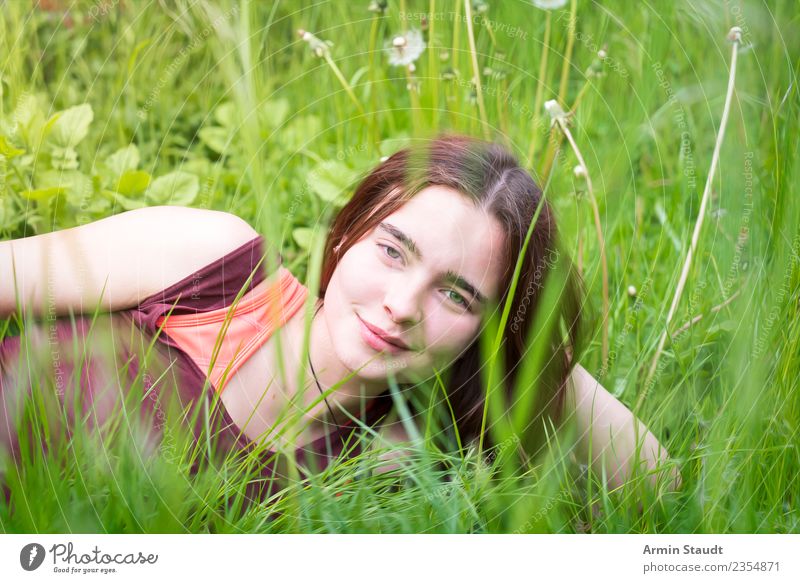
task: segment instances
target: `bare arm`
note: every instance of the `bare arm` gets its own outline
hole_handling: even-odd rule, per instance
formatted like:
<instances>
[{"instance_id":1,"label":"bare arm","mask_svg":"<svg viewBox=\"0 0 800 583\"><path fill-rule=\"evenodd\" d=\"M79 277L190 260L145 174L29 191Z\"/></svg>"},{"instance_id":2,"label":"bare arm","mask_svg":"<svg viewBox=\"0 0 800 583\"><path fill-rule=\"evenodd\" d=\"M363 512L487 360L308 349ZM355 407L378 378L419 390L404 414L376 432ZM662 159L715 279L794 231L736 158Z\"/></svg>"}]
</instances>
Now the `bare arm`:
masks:
<instances>
[{"instance_id":1,"label":"bare arm","mask_svg":"<svg viewBox=\"0 0 800 583\"><path fill-rule=\"evenodd\" d=\"M603 387L580 365L576 365L568 384L565 414L567 418L574 414L578 432L577 439L577 454L599 472L599 467L604 466L611 487L618 487L629 477L636 458L637 444L641 444L638 458L647 470L654 470L658 464L667 461L669 454L656 438L640 421L636 420L631 411L615 398ZM672 486L676 488L680 486L680 475L676 472L670 475L673 480ZM654 474L651 482L654 486L657 478Z\"/></svg>"},{"instance_id":2,"label":"bare arm","mask_svg":"<svg viewBox=\"0 0 800 583\"><path fill-rule=\"evenodd\" d=\"M394 446L402 446L410 444L410 439L400 420L397 417L396 409L393 409L384 423L379 426L378 433L382 439L375 442L375 447L384 447L387 442ZM374 470L374 474L379 474L400 468L399 460L411 453L411 450L406 447L403 447L387 452L380 454L378 459L383 463ZM398 462L393 462L393 460L398 460Z\"/></svg>"},{"instance_id":3,"label":"bare arm","mask_svg":"<svg viewBox=\"0 0 800 583\"><path fill-rule=\"evenodd\" d=\"M637 443L641 444L639 451L639 461L648 470L654 470L657 465L667 461L669 454L656 438L640 421L636 420L631 411L615 398L580 365L576 365L569 381L565 414L568 418L574 415L578 431L576 450L580 461L589 462L590 448L593 468L598 471L604 465L610 488L620 487L631 474L631 469L636 457ZM395 419L393 414L391 420L380 427L379 432L384 440L396 445L404 445L410 441L401 423ZM401 449L381 455L380 459L386 462L403 457L407 451ZM681 483L680 474L674 470L669 476L672 488L678 489ZM398 463L388 463L375 471L379 473L398 468ZM657 480L655 473L651 479L651 485L655 485Z\"/></svg>"},{"instance_id":4,"label":"bare arm","mask_svg":"<svg viewBox=\"0 0 800 583\"><path fill-rule=\"evenodd\" d=\"M37 316L58 316L73 313L91 313L99 304L101 311L115 311L134 307L147 297L167 287L257 236L256 231L240 218L230 213L176 206L156 206L129 211L73 228L15 240L0 242L0 317L7 317L15 312L18 299L23 310Z\"/></svg>"}]
</instances>

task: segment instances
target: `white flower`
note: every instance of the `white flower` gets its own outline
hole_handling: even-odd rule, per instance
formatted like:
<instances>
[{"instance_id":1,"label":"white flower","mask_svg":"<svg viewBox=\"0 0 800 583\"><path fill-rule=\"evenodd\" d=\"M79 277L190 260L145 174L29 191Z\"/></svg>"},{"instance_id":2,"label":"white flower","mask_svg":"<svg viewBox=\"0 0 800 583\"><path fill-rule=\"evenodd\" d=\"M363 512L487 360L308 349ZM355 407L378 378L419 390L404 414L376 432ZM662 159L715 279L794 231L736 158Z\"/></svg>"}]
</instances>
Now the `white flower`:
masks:
<instances>
[{"instance_id":1,"label":"white flower","mask_svg":"<svg viewBox=\"0 0 800 583\"><path fill-rule=\"evenodd\" d=\"M422 32L416 29L411 29L405 35L401 35L394 38L391 44L387 44L385 49L389 56L389 64L395 66L407 66L417 60L426 47L426 44L422 37Z\"/></svg>"},{"instance_id":2,"label":"white flower","mask_svg":"<svg viewBox=\"0 0 800 583\"><path fill-rule=\"evenodd\" d=\"M330 41L323 41L311 33L302 29L298 29L298 34L302 40L308 43L310 47L318 57L322 57L330 52L330 48L334 44Z\"/></svg>"},{"instance_id":3,"label":"white flower","mask_svg":"<svg viewBox=\"0 0 800 583\"><path fill-rule=\"evenodd\" d=\"M532 0L532 3L538 8L545 10L553 10L561 8L567 4L567 0Z\"/></svg>"},{"instance_id":4,"label":"white flower","mask_svg":"<svg viewBox=\"0 0 800 583\"><path fill-rule=\"evenodd\" d=\"M548 100L544 105L546 112L550 115L551 121L551 125L556 122L560 120L566 120L567 115L559 104L556 100Z\"/></svg>"}]
</instances>

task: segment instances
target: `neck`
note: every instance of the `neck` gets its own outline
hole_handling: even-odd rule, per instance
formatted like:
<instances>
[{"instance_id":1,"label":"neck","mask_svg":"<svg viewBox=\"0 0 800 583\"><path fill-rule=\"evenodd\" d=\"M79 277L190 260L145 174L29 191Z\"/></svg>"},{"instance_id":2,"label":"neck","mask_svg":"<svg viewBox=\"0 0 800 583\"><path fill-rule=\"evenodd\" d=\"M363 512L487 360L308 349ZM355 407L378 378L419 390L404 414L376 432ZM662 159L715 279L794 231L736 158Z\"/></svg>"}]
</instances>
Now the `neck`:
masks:
<instances>
[{"instance_id":1,"label":"neck","mask_svg":"<svg viewBox=\"0 0 800 583\"><path fill-rule=\"evenodd\" d=\"M313 373L309 367L307 373L313 391L318 394L318 390L314 381L314 372L319 385L323 392L338 384L337 388L326 398L340 422L344 421L337 412L337 403L353 414L359 414L361 399L375 396L383 392L388 386L384 379L366 380L358 376L344 363L337 356L325 318L325 308L322 300L318 300L315 308L316 314L313 318L311 325L309 348L309 356L313 369ZM299 341L303 342L301 333Z\"/></svg>"}]
</instances>

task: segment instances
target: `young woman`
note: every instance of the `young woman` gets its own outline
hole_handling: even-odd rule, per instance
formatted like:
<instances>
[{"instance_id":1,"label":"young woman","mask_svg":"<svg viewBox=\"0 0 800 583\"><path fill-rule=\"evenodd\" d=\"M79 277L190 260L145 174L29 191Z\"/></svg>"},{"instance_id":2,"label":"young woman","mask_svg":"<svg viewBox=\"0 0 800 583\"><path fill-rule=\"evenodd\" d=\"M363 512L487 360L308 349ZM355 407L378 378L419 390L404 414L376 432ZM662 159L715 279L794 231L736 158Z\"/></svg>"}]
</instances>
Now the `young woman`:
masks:
<instances>
[{"instance_id":1,"label":"young woman","mask_svg":"<svg viewBox=\"0 0 800 583\"><path fill-rule=\"evenodd\" d=\"M462 445L480 440L484 403L478 338L489 315L504 304L530 223L536 221L525 253L502 342L505 402L512 405L519 390L515 382L537 314L541 293L559 264L568 275L560 286L559 318L568 335L554 325L539 392L522 443L530 456L543 444L540 428L547 419L557 423L574 418L578 427L577 456L589 464L604 465L612 487L623 483L636 459L652 470L668 456L655 437L577 363L579 310L578 286L564 252L559 252L555 216L531 177L502 146L458 135L443 135L418 147L401 150L378 165L360 184L335 219L325 246L318 300L310 302L307 289L283 266L277 253L265 253L261 237L245 221L226 213L174 207L155 207L128 212L76 228L0 244L0 317L27 308L50 321L49 340L40 332L40 345L52 346L39 371L56 378L56 391L66 404L78 390L91 413L89 425L100 425L135 378L143 379L145 412L157 428L162 399L175 392L181 403L222 402L212 409L222 427L215 437L224 448L269 446L264 466L271 476L278 472L274 450L297 446L299 461L327 463L342 451L359 418L396 442L408 439L399 423L393 421L387 380L392 374L405 390L441 373ZM0 346L2 402L8 411L31 387L19 368L21 348L17 338L7 338ZM76 363L51 349L72 342L77 335L89 349L91 365L74 375ZM14 455L16 424L0 422L0 442ZM106 320L84 316L74 325L63 317L71 312L91 313L98 304ZM293 431L279 432L292 410L305 420ZM103 361L93 350L112 344L115 351ZM96 328L111 335L104 340L89 337ZM313 308L309 324L303 305ZM492 445L488 431L483 444Z\"/></svg>"}]
</instances>

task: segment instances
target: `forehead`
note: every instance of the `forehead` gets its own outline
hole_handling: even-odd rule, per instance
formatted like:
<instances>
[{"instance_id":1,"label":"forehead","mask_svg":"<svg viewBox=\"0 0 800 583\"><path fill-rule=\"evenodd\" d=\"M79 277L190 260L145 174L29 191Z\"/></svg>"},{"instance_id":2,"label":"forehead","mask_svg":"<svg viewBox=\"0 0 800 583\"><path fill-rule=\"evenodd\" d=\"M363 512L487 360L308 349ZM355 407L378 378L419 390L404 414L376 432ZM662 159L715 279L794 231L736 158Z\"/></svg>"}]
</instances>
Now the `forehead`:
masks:
<instances>
[{"instance_id":1,"label":"forehead","mask_svg":"<svg viewBox=\"0 0 800 583\"><path fill-rule=\"evenodd\" d=\"M426 187L383 221L400 229L416 243L424 263L437 271L453 270L474 284L489 298L496 299L499 294L500 279L503 267L502 258L504 239L502 227L498 220L477 207L471 199L456 190L437 185ZM376 233L386 235L385 231L378 229Z\"/></svg>"}]
</instances>

